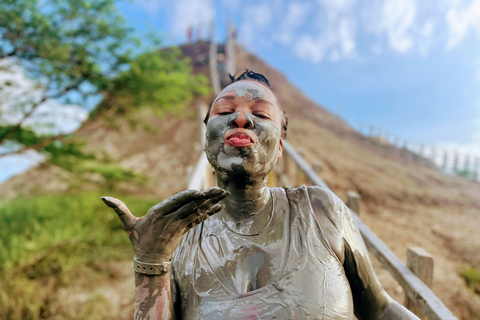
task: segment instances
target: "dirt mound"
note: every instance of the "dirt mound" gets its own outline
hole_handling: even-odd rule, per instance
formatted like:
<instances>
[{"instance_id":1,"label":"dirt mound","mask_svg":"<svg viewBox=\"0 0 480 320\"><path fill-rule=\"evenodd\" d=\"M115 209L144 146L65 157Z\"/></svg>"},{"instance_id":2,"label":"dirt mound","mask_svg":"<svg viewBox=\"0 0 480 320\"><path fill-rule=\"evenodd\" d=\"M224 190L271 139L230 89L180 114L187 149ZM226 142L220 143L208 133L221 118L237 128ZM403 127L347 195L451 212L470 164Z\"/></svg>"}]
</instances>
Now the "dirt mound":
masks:
<instances>
[{"instance_id":1,"label":"dirt mound","mask_svg":"<svg viewBox=\"0 0 480 320\"><path fill-rule=\"evenodd\" d=\"M271 83L280 103L289 116L288 139L294 147L303 151L307 162L321 161L323 168L321 175L333 191L344 200L347 190L354 190L362 196L362 218L373 231L391 248L400 259L405 260L407 246L421 246L435 257L434 292L460 319L480 319L480 298L468 288L460 274L463 265L471 265L480 270L480 238L476 236L480 226L480 184L458 177L448 177L441 174L425 161L420 161L412 154L389 145L377 143L358 134L340 119L314 103L288 82L284 76L253 55L238 48L237 53L237 71L247 68L265 74ZM131 184L127 181L120 183L120 190L141 195L164 198L186 188L190 170L194 166L201 148L197 143L199 130L195 103L186 112L187 118L146 116L149 126L132 127L127 119L118 118L113 125L109 117L100 117L87 123L75 134L86 141L88 150L102 157L108 157L124 168L134 170L147 178L142 184ZM0 196L2 200L21 195L30 195L41 192L62 192L71 189L75 176L46 162L0 185ZM189 56L196 72L208 75L208 43L181 47L185 56ZM403 303L403 294L397 283L375 262L380 279L392 296ZM97 177L85 177L80 188L95 188L102 185L102 180Z\"/></svg>"}]
</instances>

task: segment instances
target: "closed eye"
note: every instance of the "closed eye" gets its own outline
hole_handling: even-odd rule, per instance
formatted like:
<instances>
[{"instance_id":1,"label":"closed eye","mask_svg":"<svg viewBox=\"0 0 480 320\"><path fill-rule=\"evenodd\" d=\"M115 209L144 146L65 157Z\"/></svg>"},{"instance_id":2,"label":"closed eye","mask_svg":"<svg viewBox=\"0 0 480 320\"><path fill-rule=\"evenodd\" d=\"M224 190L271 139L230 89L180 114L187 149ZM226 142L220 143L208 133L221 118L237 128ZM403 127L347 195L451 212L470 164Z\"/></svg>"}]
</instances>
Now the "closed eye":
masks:
<instances>
[{"instance_id":1,"label":"closed eye","mask_svg":"<svg viewBox=\"0 0 480 320\"><path fill-rule=\"evenodd\" d=\"M230 111L226 111L228 112L220 112L217 114L222 115L228 115L234 113Z\"/></svg>"},{"instance_id":2,"label":"closed eye","mask_svg":"<svg viewBox=\"0 0 480 320\"><path fill-rule=\"evenodd\" d=\"M264 114L259 114L258 113L254 114L255 116L263 119L270 119L270 117Z\"/></svg>"}]
</instances>

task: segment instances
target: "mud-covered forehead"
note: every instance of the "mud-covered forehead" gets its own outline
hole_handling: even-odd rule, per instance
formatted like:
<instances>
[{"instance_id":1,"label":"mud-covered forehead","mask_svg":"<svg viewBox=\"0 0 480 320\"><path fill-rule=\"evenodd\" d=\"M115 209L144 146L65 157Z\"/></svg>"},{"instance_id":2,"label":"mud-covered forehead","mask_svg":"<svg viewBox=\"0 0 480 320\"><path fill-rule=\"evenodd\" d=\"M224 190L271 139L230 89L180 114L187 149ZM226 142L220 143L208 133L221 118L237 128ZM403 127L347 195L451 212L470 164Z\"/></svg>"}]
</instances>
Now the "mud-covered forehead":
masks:
<instances>
[{"instance_id":1,"label":"mud-covered forehead","mask_svg":"<svg viewBox=\"0 0 480 320\"><path fill-rule=\"evenodd\" d=\"M238 96L242 97L248 94L250 97L249 101L260 98L268 99L270 97L268 91L265 87L260 84L255 83L250 81L239 81L234 83L233 83L223 89L221 93L216 98L212 105L214 105L217 100L226 92L235 91Z\"/></svg>"}]
</instances>

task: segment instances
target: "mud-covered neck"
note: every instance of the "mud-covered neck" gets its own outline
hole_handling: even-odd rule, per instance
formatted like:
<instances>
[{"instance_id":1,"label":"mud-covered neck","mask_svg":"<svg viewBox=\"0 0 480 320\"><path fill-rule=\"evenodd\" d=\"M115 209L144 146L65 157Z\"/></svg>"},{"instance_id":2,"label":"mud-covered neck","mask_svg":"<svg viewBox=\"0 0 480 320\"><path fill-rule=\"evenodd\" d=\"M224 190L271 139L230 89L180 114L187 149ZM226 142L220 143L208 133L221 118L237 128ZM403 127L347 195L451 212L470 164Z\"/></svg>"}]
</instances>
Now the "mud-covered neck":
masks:
<instances>
[{"instance_id":1,"label":"mud-covered neck","mask_svg":"<svg viewBox=\"0 0 480 320\"><path fill-rule=\"evenodd\" d=\"M264 211L270 212L271 206L269 204L271 198L271 194L268 187L267 176L262 176L250 177L250 179L239 179L234 175L217 174L217 182L219 187L230 192L230 196L223 200L225 208L222 212L226 217L236 222L239 222L254 215L260 214Z\"/></svg>"}]
</instances>

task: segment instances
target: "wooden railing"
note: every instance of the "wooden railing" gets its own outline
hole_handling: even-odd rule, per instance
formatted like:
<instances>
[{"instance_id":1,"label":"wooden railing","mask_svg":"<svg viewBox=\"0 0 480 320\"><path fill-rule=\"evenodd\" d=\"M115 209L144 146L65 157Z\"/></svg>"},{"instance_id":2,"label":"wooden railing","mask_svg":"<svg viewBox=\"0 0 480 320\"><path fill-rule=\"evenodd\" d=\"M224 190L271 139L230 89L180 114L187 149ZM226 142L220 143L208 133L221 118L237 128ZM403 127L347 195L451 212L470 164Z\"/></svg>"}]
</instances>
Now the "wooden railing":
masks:
<instances>
[{"instance_id":1,"label":"wooden railing","mask_svg":"<svg viewBox=\"0 0 480 320\"><path fill-rule=\"evenodd\" d=\"M420 317L425 317L430 320L446 320L457 319L432 292L429 287L432 283L433 269L433 258L421 248L408 248L408 267L364 224L357 213L360 209L360 198L355 192L349 192L347 202L354 220L362 235L367 247L374 256L382 263L385 268L405 290L406 298L406 306ZM324 181L318 176L316 171L305 160L288 142L284 141L284 152L282 163L278 164L269 179L271 184L288 187L303 184L308 184L327 187ZM189 189L202 190L215 185L213 173L204 152L202 152L189 181ZM286 175L295 169L294 176L297 181L290 181Z\"/></svg>"}]
</instances>

